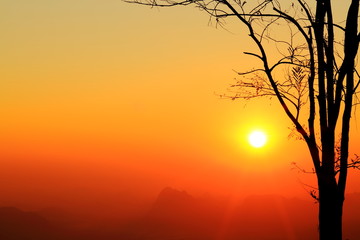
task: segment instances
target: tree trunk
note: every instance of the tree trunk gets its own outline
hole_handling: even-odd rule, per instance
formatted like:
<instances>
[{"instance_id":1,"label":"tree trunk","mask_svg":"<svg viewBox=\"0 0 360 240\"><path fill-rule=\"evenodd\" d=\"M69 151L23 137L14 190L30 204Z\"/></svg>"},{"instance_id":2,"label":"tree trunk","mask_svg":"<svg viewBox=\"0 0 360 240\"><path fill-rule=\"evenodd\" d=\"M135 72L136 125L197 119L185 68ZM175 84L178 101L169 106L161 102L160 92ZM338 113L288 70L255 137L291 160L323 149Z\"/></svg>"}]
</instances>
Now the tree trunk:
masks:
<instances>
[{"instance_id":1,"label":"tree trunk","mask_svg":"<svg viewBox=\"0 0 360 240\"><path fill-rule=\"evenodd\" d=\"M342 218L343 202L344 198L338 190L335 177L328 174L323 174L319 180L319 240L342 240Z\"/></svg>"}]
</instances>

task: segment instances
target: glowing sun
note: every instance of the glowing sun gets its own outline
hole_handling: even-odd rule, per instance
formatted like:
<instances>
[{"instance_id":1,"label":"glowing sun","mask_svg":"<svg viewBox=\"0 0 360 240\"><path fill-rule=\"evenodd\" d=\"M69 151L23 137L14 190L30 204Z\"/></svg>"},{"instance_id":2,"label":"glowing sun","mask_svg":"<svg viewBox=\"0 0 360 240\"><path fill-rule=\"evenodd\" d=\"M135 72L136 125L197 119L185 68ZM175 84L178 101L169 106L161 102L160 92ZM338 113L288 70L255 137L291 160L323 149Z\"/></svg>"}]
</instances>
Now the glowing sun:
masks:
<instances>
[{"instance_id":1,"label":"glowing sun","mask_svg":"<svg viewBox=\"0 0 360 240\"><path fill-rule=\"evenodd\" d=\"M252 132L251 132L248 137L248 142L249 140L250 145L256 148L258 148L262 147L266 144L267 140L267 138L266 134L262 131L257 130Z\"/></svg>"}]
</instances>

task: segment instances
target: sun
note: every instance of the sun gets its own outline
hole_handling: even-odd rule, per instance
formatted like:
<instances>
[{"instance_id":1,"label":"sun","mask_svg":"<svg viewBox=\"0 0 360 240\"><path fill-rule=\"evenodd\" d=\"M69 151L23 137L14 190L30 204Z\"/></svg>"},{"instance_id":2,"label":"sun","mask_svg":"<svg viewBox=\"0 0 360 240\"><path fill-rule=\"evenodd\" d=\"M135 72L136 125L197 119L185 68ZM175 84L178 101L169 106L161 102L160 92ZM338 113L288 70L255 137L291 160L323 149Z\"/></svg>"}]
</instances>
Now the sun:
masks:
<instances>
[{"instance_id":1,"label":"sun","mask_svg":"<svg viewBox=\"0 0 360 240\"><path fill-rule=\"evenodd\" d=\"M251 132L248 137L248 142L249 140L250 145L256 148L260 148L264 146L265 145L267 141L267 137L265 133L263 131L257 130Z\"/></svg>"}]
</instances>

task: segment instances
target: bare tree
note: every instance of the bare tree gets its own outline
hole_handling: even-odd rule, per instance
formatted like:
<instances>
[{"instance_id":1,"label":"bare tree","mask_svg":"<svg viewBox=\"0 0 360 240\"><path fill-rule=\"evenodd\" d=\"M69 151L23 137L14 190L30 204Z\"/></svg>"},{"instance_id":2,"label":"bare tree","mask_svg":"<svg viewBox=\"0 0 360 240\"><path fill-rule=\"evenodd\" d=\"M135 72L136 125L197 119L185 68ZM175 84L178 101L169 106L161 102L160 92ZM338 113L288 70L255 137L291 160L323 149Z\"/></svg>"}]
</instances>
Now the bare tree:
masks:
<instances>
[{"instance_id":1,"label":"bare tree","mask_svg":"<svg viewBox=\"0 0 360 240\"><path fill-rule=\"evenodd\" d=\"M125 0L128 2L151 6L166 7L193 5L208 13L216 23L223 24L225 19L234 19L247 28L249 36L256 45L256 51L244 53L261 60L261 67L242 72L238 72L239 78L233 86L233 95L228 96L233 99L242 98L248 99L256 97L267 96L276 98L302 138L308 146L317 180L318 188L317 192L311 194L319 201L319 232L320 240L342 240L342 216L348 168L359 168L359 156L352 161L349 157L349 137L351 116L356 99L356 91L359 85L359 75L356 69L356 60L360 38L358 30L359 0L349 0L346 12L339 21L334 21L334 13L331 0L294 0L290 1L270 0L248 1L238 0ZM273 55L273 48L277 49L277 54ZM278 31L282 28L287 31Z\"/></svg>"}]
</instances>

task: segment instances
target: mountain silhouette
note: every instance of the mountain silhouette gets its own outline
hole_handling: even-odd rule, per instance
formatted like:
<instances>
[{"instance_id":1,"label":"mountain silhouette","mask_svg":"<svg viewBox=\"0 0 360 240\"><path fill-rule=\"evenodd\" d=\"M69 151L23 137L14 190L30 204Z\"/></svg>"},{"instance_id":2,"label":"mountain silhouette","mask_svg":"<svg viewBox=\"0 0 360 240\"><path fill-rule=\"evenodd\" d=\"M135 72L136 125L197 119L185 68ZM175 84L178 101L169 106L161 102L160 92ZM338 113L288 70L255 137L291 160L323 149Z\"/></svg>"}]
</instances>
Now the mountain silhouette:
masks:
<instances>
[{"instance_id":1,"label":"mountain silhouette","mask_svg":"<svg viewBox=\"0 0 360 240\"><path fill-rule=\"evenodd\" d=\"M184 191L179 191L172 188L166 188L159 193L159 194L153 205L145 217L132 226L133 231L132 233L128 231L127 239L145 239L149 240L154 239L177 239L196 240L200 239L205 240L213 238L216 228L219 224L219 217L224 210L221 204L214 200L208 201L194 197Z\"/></svg>"},{"instance_id":2,"label":"mountain silhouette","mask_svg":"<svg viewBox=\"0 0 360 240\"><path fill-rule=\"evenodd\" d=\"M167 187L161 191L151 208L143 218L129 226L123 232L123 239L138 240L150 240L154 239L161 240L175 239L192 240L239 240L283 240L306 239L317 239L317 206L314 201L295 198L287 198L277 195L253 195L241 200L233 199L230 197L218 198L209 196L195 197L186 192Z\"/></svg>"},{"instance_id":3,"label":"mountain silhouette","mask_svg":"<svg viewBox=\"0 0 360 240\"><path fill-rule=\"evenodd\" d=\"M51 239L55 240L59 239L60 236L46 219L35 213L31 212L26 212L14 207L0 207L0 239L3 240L47 240Z\"/></svg>"},{"instance_id":4,"label":"mountain silhouette","mask_svg":"<svg viewBox=\"0 0 360 240\"><path fill-rule=\"evenodd\" d=\"M87 226L81 225L81 219L73 219L71 213L55 208L44 209L36 212L27 212L14 207L0 207L0 240L240 240L290 240L317 239L317 204L310 199L306 200L295 198L286 198L279 195L252 195L241 199L230 196L224 197L213 196L209 194L196 197L185 191L167 187L162 190L144 215L140 217L130 219L126 222L100 221ZM346 195L344 214L344 239L360 239L360 229L358 225L360 221L360 208L356 207L360 204L360 193Z\"/></svg>"}]
</instances>

